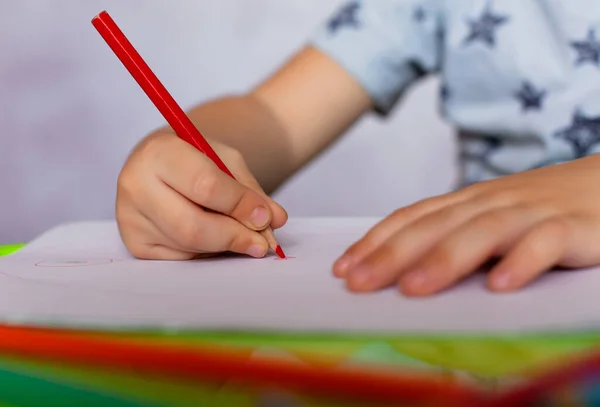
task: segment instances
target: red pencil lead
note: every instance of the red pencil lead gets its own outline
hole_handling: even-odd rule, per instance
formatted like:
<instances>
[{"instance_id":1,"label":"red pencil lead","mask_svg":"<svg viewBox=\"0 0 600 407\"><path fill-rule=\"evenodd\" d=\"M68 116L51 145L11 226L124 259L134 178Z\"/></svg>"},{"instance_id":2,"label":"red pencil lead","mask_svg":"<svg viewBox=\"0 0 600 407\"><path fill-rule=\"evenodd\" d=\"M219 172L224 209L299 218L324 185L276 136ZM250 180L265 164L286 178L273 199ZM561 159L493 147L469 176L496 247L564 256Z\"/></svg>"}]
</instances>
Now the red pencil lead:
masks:
<instances>
[{"instance_id":1,"label":"red pencil lead","mask_svg":"<svg viewBox=\"0 0 600 407\"><path fill-rule=\"evenodd\" d=\"M283 251L280 245L277 245L276 250L275 250L277 255L282 259L286 257L285 253Z\"/></svg>"}]
</instances>

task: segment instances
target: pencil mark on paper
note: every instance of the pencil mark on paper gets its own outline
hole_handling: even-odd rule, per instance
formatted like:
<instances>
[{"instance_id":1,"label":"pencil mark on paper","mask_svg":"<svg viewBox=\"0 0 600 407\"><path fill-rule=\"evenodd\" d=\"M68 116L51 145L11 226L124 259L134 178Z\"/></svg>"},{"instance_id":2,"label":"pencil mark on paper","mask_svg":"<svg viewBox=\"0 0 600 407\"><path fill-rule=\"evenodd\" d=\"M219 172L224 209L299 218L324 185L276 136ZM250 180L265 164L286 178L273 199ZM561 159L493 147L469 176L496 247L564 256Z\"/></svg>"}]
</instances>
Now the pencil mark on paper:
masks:
<instances>
[{"instance_id":1,"label":"pencil mark on paper","mask_svg":"<svg viewBox=\"0 0 600 407\"><path fill-rule=\"evenodd\" d=\"M90 266L108 264L112 263L116 260L110 259L96 259L92 260L80 259L70 259L68 260L47 260L36 263L35 264L36 267L61 268L85 267Z\"/></svg>"},{"instance_id":2,"label":"pencil mark on paper","mask_svg":"<svg viewBox=\"0 0 600 407\"><path fill-rule=\"evenodd\" d=\"M274 260L287 260L294 259L297 257L293 256L287 256L283 258L275 257Z\"/></svg>"}]
</instances>

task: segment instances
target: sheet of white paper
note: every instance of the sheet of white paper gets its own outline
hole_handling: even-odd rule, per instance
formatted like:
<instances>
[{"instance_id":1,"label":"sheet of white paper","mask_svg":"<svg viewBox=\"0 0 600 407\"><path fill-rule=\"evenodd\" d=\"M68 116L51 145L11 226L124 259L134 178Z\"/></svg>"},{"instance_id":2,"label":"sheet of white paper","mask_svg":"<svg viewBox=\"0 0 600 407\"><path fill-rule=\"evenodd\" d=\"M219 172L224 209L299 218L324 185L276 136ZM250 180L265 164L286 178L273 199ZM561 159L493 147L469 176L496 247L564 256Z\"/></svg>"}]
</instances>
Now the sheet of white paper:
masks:
<instances>
[{"instance_id":1,"label":"sheet of white paper","mask_svg":"<svg viewBox=\"0 0 600 407\"><path fill-rule=\"evenodd\" d=\"M0 259L0 320L7 322L114 329L131 328L347 331L361 331L395 333L406 332L503 331L548 330L597 327L600 323L600 269L595 269L551 273L527 289L516 294L494 295L485 290L483 275L477 275L445 293L426 299L405 299L393 288L375 294L359 295L347 292L342 282L331 276L331 265L338 255L368 230L378 219L301 219L292 219L277 235L290 259L280 260L273 256L261 259L227 257L187 262L144 261L133 259L122 245L114 222L92 222L63 225L44 234L19 253Z\"/></svg>"}]
</instances>

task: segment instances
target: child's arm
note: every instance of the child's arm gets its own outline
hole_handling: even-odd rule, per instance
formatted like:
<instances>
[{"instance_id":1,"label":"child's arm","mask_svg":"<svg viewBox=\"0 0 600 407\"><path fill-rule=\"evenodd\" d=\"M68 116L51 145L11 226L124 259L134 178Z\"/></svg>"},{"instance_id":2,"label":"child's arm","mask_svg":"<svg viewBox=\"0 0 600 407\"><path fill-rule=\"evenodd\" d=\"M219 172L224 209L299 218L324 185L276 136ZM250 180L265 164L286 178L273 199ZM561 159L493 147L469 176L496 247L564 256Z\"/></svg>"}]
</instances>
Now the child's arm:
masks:
<instances>
[{"instance_id":1,"label":"child's arm","mask_svg":"<svg viewBox=\"0 0 600 407\"><path fill-rule=\"evenodd\" d=\"M159 130L144 139L133 151L120 174L117 191L116 216L122 238L129 251L137 257L149 259L191 259L198 255L230 251L257 257L263 257L269 249L266 240L258 232L269 226L279 228L288 220L284 209L267 196L263 188L270 192L337 137L371 105L370 99L360 85L338 65L318 51L308 47L264 83L247 95L222 99L199 106L190 112L190 116L237 179L233 180L223 173L205 156L178 138L167 128Z\"/></svg>"},{"instance_id":2,"label":"child's arm","mask_svg":"<svg viewBox=\"0 0 600 407\"><path fill-rule=\"evenodd\" d=\"M427 0L428 20L413 19L414 11L423 4L414 0L349 1L324 25L311 43L270 78L248 94L207 103L190 112L193 121L206 136L238 181L231 180L203 155L165 129L159 130L142 141L131 154L119 177L116 211L120 232L127 248L137 257L165 259L189 259L201 254L231 251L258 257L264 256L268 248L265 240L258 232L269 225L276 229L286 223L287 215L264 191L271 192L289 176L321 151L371 107L383 114L391 109L406 87L427 72L437 70L439 63L438 11L433 1Z\"/></svg>"},{"instance_id":3,"label":"child's arm","mask_svg":"<svg viewBox=\"0 0 600 407\"><path fill-rule=\"evenodd\" d=\"M193 121L206 136L236 149L242 153L252 173L266 192L270 193L279 185L332 142L364 113L371 108L371 100L363 88L343 68L319 51L308 46L273 75L247 95L224 98L198 106L189 113Z\"/></svg>"}]
</instances>

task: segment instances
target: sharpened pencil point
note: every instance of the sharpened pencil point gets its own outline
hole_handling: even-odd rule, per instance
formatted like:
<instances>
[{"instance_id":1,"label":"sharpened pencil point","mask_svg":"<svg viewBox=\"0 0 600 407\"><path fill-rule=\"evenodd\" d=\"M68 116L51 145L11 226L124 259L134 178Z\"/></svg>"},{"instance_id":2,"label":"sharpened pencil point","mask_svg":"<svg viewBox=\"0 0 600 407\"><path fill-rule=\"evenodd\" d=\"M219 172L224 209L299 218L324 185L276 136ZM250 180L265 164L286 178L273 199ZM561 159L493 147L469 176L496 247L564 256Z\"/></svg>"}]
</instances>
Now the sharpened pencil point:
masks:
<instances>
[{"instance_id":1,"label":"sharpened pencil point","mask_svg":"<svg viewBox=\"0 0 600 407\"><path fill-rule=\"evenodd\" d=\"M277 255L282 259L286 257L285 254L282 249L280 245L277 245L276 250L275 250Z\"/></svg>"}]
</instances>

